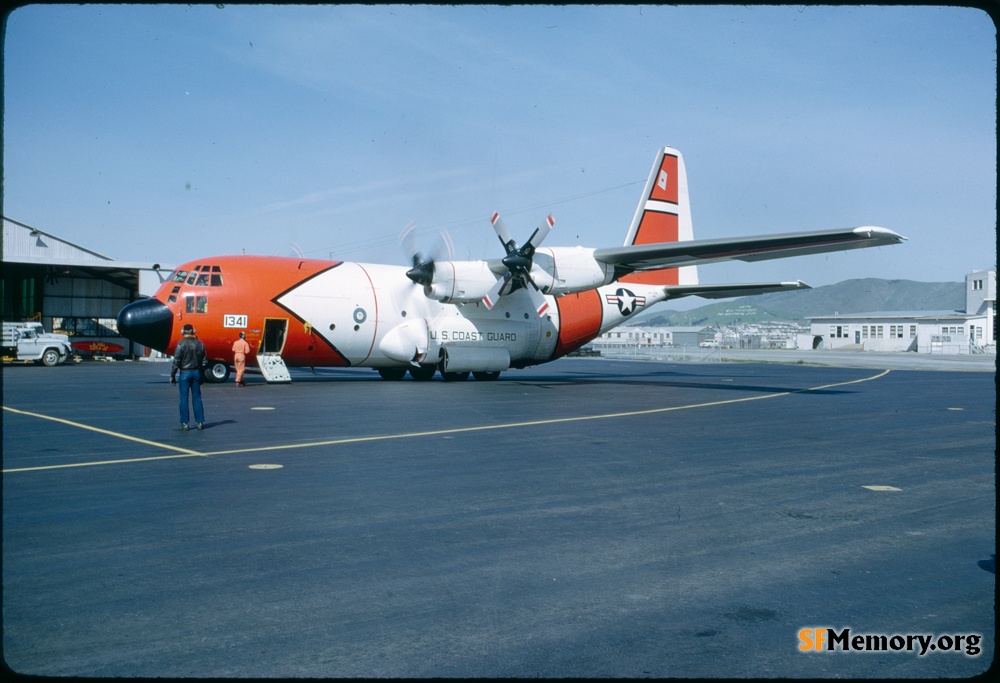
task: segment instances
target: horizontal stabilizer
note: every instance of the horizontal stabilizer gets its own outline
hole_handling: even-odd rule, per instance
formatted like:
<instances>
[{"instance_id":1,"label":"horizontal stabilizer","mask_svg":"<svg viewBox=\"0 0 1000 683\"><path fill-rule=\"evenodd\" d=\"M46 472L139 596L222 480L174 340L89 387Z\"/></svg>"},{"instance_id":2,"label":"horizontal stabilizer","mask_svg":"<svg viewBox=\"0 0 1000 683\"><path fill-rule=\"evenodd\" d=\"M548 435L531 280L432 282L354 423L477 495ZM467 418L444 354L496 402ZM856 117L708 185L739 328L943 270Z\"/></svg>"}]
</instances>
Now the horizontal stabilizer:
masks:
<instances>
[{"instance_id":1,"label":"horizontal stabilizer","mask_svg":"<svg viewBox=\"0 0 1000 683\"><path fill-rule=\"evenodd\" d=\"M619 277L630 273L734 260L749 262L861 248L900 244L905 238L886 228L868 226L858 228L731 238L660 243L597 249L594 253L594 259L614 266Z\"/></svg>"},{"instance_id":2,"label":"horizontal stabilizer","mask_svg":"<svg viewBox=\"0 0 1000 683\"><path fill-rule=\"evenodd\" d=\"M699 285L687 285L665 286L664 289L667 295L666 300L679 298L692 295L710 299L716 299L747 296L776 292L810 289L812 287L801 281L793 282L769 283Z\"/></svg>"}]
</instances>

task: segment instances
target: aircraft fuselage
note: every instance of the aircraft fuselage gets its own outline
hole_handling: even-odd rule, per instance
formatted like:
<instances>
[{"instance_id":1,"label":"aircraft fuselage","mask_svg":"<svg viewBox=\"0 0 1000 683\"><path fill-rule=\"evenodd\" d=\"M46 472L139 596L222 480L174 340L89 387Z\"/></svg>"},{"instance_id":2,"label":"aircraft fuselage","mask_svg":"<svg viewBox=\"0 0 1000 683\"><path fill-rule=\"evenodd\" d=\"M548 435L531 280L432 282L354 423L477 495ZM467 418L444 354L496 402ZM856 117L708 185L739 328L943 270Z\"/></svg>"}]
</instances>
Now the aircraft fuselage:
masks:
<instances>
[{"instance_id":1,"label":"aircraft fuselage","mask_svg":"<svg viewBox=\"0 0 1000 683\"><path fill-rule=\"evenodd\" d=\"M685 296L720 298L808 288L802 281L701 286L696 271L698 264L733 260L754 261L898 244L906 238L878 226L694 241L685 167L679 151L666 146L658 151L621 248L541 247L555 223L550 213L520 246L497 212L490 222L503 248L503 257L494 261L438 261L414 255L412 267L279 257L223 256L202 259L180 266L150 299L129 304L118 315L119 332L131 340L171 354L185 324L193 324L212 361L208 376L220 381L228 377L233 344L242 331L253 350L248 362L265 370L282 366L333 367L367 366L376 368L388 379L401 378L407 371L416 379L428 379L439 369L447 380L474 374L479 379L493 379L503 370L546 362L561 357L658 302Z\"/></svg>"},{"instance_id":2,"label":"aircraft fuselage","mask_svg":"<svg viewBox=\"0 0 1000 683\"><path fill-rule=\"evenodd\" d=\"M617 284L547 299L551 304L544 315L538 316L526 291L516 291L501 298L491 310L479 302L452 304L431 299L405 276L406 268L399 266L279 257L221 256L201 259L180 266L149 301L133 303L118 322L130 338L168 354L172 353L183 325L193 324L212 361L225 365L232 361L232 344L243 331L252 349L250 365L258 353L279 354L286 365L313 367L435 368L453 372L483 371L492 372L550 361L574 350L663 297L662 287Z\"/></svg>"}]
</instances>

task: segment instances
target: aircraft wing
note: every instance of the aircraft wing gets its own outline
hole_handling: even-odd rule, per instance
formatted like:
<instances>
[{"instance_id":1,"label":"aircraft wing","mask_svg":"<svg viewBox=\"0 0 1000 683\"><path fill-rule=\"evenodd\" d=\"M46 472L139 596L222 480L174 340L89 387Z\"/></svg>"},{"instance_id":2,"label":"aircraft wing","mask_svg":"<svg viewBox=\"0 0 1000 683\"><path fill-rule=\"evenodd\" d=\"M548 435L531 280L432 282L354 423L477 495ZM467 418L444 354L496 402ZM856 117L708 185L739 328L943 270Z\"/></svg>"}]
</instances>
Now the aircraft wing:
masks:
<instances>
[{"instance_id":1,"label":"aircraft wing","mask_svg":"<svg viewBox=\"0 0 1000 683\"><path fill-rule=\"evenodd\" d=\"M804 290L812 287L801 281L790 282L749 284L684 285L669 285L664 287L667 294L667 300L693 295L709 299L715 299L756 295L775 292Z\"/></svg>"},{"instance_id":2,"label":"aircraft wing","mask_svg":"<svg viewBox=\"0 0 1000 683\"><path fill-rule=\"evenodd\" d=\"M869 247L895 245L906 239L890 229L868 226L855 228L746 237L659 243L597 249L594 253L594 259L614 266L618 277L634 272L735 260L749 262Z\"/></svg>"}]
</instances>

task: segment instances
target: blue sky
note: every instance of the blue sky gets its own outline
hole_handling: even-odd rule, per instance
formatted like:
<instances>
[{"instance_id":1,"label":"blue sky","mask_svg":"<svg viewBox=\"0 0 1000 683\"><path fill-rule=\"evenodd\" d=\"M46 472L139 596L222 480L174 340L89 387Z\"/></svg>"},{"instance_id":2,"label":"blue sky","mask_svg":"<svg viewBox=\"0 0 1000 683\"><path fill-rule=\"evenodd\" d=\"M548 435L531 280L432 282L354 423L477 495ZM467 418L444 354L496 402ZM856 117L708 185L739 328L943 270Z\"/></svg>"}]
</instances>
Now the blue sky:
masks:
<instances>
[{"instance_id":1,"label":"blue sky","mask_svg":"<svg viewBox=\"0 0 1000 683\"><path fill-rule=\"evenodd\" d=\"M278 254L404 264L397 236L413 220L423 244L447 228L458 258L491 258L501 253L488 216L499 209L516 236L525 236L550 211L557 222L545 245L615 246L621 244L657 148L672 144L686 156L696 239L882 224L910 238L903 246L750 264L716 264L699 269L702 283L801 279L816 287L862 276L948 282L996 263L996 32L992 19L980 10L956 7L566 6L42 6L19 7L8 16L4 46L4 215L116 258L172 264L222 253Z\"/></svg>"}]
</instances>

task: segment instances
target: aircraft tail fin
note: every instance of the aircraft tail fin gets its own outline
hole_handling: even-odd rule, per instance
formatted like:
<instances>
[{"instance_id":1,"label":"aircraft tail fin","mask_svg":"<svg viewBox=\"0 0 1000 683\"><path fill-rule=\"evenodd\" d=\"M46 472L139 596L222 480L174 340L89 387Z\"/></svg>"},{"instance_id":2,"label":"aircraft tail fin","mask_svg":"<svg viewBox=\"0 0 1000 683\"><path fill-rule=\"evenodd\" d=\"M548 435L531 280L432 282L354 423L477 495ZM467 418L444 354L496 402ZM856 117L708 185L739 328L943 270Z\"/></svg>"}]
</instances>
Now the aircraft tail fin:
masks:
<instances>
[{"instance_id":1,"label":"aircraft tail fin","mask_svg":"<svg viewBox=\"0 0 1000 683\"><path fill-rule=\"evenodd\" d=\"M673 242L693 240L693 233L687 179L683 158L679 151L668 146L659 150L639 201L623 246ZM670 268L634 273L622 277L619 281L657 285L694 285L698 283L697 266L684 266L679 268Z\"/></svg>"}]
</instances>

